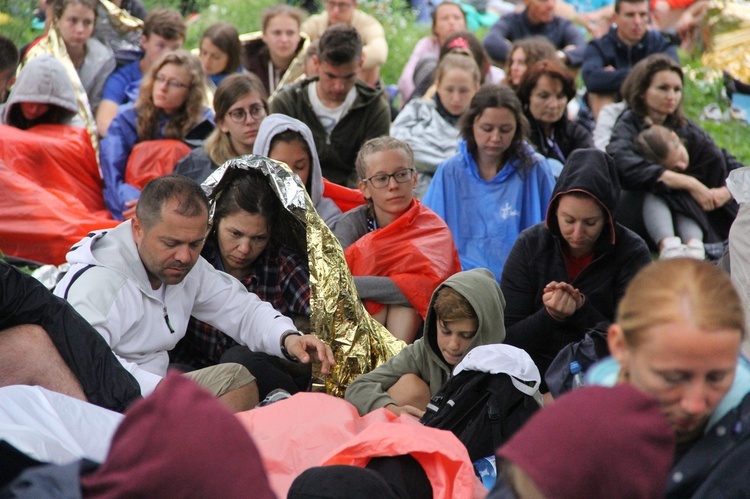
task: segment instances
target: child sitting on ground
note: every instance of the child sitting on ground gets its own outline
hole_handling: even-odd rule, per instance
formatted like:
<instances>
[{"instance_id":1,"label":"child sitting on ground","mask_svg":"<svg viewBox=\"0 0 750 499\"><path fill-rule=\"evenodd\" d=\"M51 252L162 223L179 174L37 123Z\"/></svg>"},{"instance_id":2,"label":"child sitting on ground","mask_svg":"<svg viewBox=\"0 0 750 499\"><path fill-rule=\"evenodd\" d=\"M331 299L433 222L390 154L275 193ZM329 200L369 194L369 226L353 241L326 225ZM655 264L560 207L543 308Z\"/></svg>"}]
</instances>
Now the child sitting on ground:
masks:
<instances>
[{"instance_id":1,"label":"child sitting on ground","mask_svg":"<svg viewBox=\"0 0 750 499\"><path fill-rule=\"evenodd\" d=\"M437 215L413 198L418 179L414 164L413 151L409 145L394 138L384 136L369 140L363 145L357 156L356 165L360 189L368 203L346 213L332 225L332 230L341 243L360 298L366 301L368 312L398 338L410 343L414 340L425 316L432 291L446 278L460 270L460 262L448 227Z\"/></svg>"},{"instance_id":2,"label":"child sitting on ground","mask_svg":"<svg viewBox=\"0 0 750 499\"><path fill-rule=\"evenodd\" d=\"M500 288L491 272L486 269L474 269L456 274L445 281L433 294L425 320L424 336L374 370L355 379L346 390L345 398L363 415L384 406L396 414L408 413L418 417L422 416L430 399L449 378L454 368L470 350L481 345L501 343L505 340L504 317L505 301Z\"/></svg>"}]
</instances>

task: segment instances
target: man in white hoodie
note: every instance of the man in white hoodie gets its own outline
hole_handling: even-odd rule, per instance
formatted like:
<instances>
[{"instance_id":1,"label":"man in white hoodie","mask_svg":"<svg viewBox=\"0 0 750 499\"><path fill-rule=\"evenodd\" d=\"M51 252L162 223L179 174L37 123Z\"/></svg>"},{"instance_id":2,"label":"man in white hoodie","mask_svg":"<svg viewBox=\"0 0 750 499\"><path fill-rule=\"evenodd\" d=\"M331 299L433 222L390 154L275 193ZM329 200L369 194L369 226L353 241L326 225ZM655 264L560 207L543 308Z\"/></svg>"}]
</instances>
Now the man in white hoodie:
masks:
<instances>
[{"instance_id":1,"label":"man in white hoodie","mask_svg":"<svg viewBox=\"0 0 750 499\"><path fill-rule=\"evenodd\" d=\"M314 359L322 362L322 372L326 374L334 359L330 347L315 337L297 332L292 321L246 290L241 283L227 274L216 270L199 255L208 229L208 202L200 187L186 177L166 176L151 181L142 191L134 218L111 230L92 233L66 255L71 268L54 292L65 298L106 340L121 363L138 380L143 396L151 393L166 375L169 362L168 353L184 335L190 315L214 326L250 349L304 362ZM241 366L220 365L188 373L191 377L238 410L257 405L257 388L254 381Z\"/></svg>"}]
</instances>

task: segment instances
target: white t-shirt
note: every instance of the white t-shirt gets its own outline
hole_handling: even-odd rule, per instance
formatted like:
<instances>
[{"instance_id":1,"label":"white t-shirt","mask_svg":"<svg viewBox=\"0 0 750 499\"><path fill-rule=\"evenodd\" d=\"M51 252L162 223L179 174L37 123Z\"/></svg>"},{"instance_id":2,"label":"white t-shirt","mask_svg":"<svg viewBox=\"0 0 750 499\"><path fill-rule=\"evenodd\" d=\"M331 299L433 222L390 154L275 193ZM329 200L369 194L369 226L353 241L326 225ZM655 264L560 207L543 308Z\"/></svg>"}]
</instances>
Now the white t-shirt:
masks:
<instances>
[{"instance_id":1,"label":"white t-shirt","mask_svg":"<svg viewBox=\"0 0 750 499\"><path fill-rule=\"evenodd\" d=\"M334 108L326 107L319 99L317 93L317 81L308 84L308 94L314 112L319 121L329 135L334 128L347 112L353 104L356 98L356 87L352 87L342 104Z\"/></svg>"}]
</instances>

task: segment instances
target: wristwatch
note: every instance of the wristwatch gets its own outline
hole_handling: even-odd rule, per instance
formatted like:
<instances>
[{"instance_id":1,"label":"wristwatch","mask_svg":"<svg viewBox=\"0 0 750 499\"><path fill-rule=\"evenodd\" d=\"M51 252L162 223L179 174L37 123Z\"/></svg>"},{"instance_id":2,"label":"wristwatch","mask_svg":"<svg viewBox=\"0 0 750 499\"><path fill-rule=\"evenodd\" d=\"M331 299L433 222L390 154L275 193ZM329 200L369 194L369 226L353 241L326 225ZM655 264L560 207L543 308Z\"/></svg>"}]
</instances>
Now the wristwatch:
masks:
<instances>
[{"instance_id":1,"label":"wristwatch","mask_svg":"<svg viewBox=\"0 0 750 499\"><path fill-rule=\"evenodd\" d=\"M285 346L285 342L287 338L291 335L295 335L302 336L303 334L302 332L294 330L289 330L284 332L281 336L280 341L280 347L281 351L285 358L289 360L295 362L300 361L295 357L289 354L289 353Z\"/></svg>"}]
</instances>

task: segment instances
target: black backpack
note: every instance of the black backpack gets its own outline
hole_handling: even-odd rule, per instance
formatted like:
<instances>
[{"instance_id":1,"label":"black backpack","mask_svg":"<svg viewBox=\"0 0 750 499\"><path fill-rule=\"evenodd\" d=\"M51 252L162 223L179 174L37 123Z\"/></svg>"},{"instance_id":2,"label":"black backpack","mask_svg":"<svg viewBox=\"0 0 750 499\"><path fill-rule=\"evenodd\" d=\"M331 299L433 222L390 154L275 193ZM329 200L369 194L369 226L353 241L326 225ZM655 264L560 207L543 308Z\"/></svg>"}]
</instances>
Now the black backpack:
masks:
<instances>
[{"instance_id":1,"label":"black backpack","mask_svg":"<svg viewBox=\"0 0 750 499\"><path fill-rule=\"evenodd\" d=\"M420 422L427 426L452 431L466 447L472 461L495 454L496 449L509 439L540 407L533 397L518 390L513 384L509 375L502 373L494 374L476 371L462 371L458 375L451 377L431 399L426 411Z\"/></svg>"}]
</instances>

